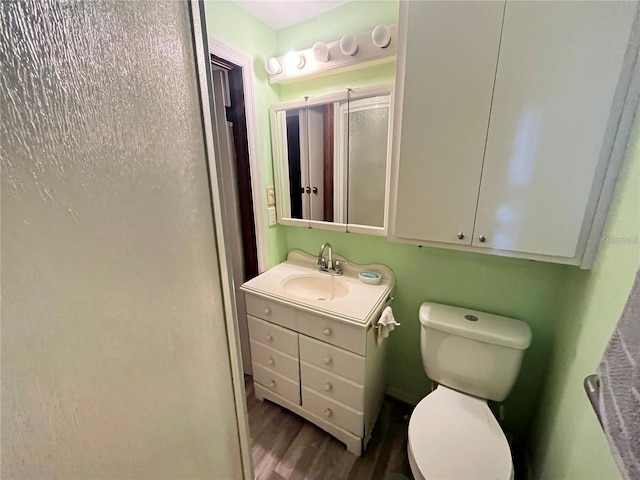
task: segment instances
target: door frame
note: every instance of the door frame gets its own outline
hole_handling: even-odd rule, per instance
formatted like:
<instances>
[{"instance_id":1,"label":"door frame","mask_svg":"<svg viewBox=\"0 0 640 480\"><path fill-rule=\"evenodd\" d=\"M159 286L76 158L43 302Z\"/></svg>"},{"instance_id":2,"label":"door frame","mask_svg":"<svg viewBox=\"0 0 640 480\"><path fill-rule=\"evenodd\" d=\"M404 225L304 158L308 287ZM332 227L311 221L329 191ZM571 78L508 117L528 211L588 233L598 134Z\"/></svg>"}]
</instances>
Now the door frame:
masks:
<instances>
[{"instance_id":1,"label":"door frame","mask_svg":"<svg viewBox=\"0 0 640 480\"><path fill-rule=\"evenodd\" d=\"M260 156L258 144L257 123L257 114L255 96L253 58L241 51L231 46L214 36L209 35L208 40L209 53L226 60L242 68L243 92L244 94L247 136L253 204L254 219L258 268L259 273L264 272L267 268L266 224L264 216L264 199L262 181Z\"/></svg>"},{"instance_id":2,"label":"door frame","mask_svg":"<svg viewBox=\"0 0 640 480\"><path fill-rule=\"evenodd\" d=\"M215 134L214 97L210 55L207 38L204 5L202 1L189 0L191 14L193 41L201 103L205 149L208 164L209 180L219 261L221 290L222 289L225 316L226 332L220 332L226 334L229 347L230 374L234 392L235 408L235 416L237 420L238 441L242 465L242 477L247 480L255 478L251 450L251 440L247 407L244 377L242 366L237 320L234 315L235 296L229 258L228 239L225 234L222 218L223 213L221 179L219 161L219 147Z\"/></svg>"}]
</instances>

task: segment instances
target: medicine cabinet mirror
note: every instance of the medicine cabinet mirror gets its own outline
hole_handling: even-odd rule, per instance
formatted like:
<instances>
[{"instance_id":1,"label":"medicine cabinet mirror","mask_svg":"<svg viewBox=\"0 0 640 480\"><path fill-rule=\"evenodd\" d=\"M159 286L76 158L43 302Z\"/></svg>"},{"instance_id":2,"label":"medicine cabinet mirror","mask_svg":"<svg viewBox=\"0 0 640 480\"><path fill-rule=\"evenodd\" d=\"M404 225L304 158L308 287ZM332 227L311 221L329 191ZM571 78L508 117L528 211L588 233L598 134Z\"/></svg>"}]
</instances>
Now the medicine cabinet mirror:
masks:
<instances>
[{"instance_id":1,"label":"medicine cabinet mirror","mask_svg":"<svg viewBox=\"0 0 640 480\"><path fill-rule=\"evenodd\" d=\"M388 178L391 138L392 85L346 90L338 93L281 103L271 107L272 139L277 195L278 222L287 225L382 235L386 234L386 205L388 194Z\"/></svg>"}]
</instances>

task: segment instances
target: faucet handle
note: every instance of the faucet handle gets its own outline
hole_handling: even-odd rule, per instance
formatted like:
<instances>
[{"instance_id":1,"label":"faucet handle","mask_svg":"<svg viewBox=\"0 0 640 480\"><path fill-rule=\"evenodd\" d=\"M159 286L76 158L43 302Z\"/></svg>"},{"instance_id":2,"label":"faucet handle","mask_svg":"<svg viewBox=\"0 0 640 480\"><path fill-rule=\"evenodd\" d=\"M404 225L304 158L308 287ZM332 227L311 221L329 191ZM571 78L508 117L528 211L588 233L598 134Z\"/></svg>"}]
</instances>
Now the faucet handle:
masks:
<instances>
[{"instance_id":1,"label":"faucet handle","mask_svg":"<svg viewBox=\"0 0 640 480\"><path fill-rule=\"evenodd\" d=\"M317 264L322 268L326 268L327 266L327 262L325 257L319 255Z\"/></svg>"},{"instance_id":2,"label":"faucet handle","mask_svg":"<svg viewBox=\"0 0 640 480\"><path fill-rule=\"evenodd\" d=\"M343 265L346 264L350 263L349 261L336 259L335 261L334 259L334 271L338 273L342 273L343 269Z\"/></svg>"}]
</instances>

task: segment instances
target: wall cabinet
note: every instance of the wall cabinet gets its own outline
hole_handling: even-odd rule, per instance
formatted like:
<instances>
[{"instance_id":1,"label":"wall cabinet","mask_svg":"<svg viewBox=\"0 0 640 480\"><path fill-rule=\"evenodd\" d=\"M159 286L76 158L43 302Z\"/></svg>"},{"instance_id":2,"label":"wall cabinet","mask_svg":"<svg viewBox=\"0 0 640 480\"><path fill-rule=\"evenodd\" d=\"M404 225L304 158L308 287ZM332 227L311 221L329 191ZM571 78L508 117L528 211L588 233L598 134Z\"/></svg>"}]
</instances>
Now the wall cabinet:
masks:
<instances>
[{"instance_id":1,"label":"wall cabinet","mask_svg":"<svg viewBox=\"0 0 640 480\"><path fill-rule=\"evenodd\" d=\"M637 6L635 2L401 2L390 212L390 239L556 262L583 265L583 254L589 235L601 235L593 221L598 202L607 201L601 193L617 124L628 84L625 55Z\"/></svg>"}]
</instances>

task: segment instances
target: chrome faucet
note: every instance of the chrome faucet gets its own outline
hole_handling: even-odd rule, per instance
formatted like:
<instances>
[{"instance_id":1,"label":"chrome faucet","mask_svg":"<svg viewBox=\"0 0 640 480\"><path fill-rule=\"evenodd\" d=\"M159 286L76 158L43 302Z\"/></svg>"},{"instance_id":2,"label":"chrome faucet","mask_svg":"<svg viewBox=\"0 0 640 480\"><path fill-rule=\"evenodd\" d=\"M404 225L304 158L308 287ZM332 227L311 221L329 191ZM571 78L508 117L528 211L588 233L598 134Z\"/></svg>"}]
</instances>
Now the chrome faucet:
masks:
<instances>
[{"instance_id":1,"label":"chrome faucet","mask_svg":"<svg viewBox=\"0 0 640 480\"><path fill-rule=\"evenodd\" d=\"M326 272L333 275L342 275L343 273L341 262L340 260L333 260L333 256L331 244L326 242L321 245L320 250L318 256L318 260L319 270L322 272ZM328 250L328 256L329 257L325 258L324 253L327 248Z\"/></svg>"}]
</instances>

